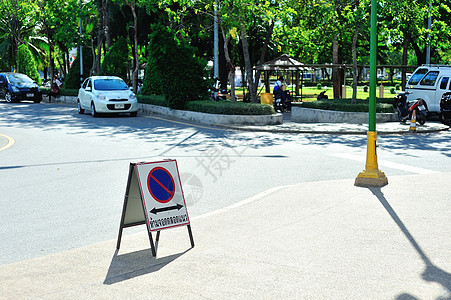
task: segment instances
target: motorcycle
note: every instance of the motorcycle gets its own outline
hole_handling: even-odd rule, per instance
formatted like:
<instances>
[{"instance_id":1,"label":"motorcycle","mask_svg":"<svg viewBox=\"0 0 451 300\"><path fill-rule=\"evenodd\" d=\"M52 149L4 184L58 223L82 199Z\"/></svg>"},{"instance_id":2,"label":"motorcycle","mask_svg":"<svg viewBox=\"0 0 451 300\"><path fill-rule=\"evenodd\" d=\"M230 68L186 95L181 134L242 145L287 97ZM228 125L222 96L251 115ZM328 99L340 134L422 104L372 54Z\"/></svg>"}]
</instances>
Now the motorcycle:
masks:
<instances>
[{"instance_id":1,"label":"motorcycle","mask_svg":"<svg viewBox=\"0 0 451 300\"><path fill-rule=\"evenodd\" d=\"M419 99L412 101L407 102L407 96L408 92L401 92L394 97L393 107L397 109L397 113L398 121L402 123L406 123L406 121L411 120L413 111L415 111L416 120L421 126L426 122L426 118L428 111L425 104L424 100Z\"/></svg>"},{"instance_id":2,"label":"motorcycle","mask_svg":"<svg viewBox=\"0 0 451 300\"><path fill-rule=\"evenodd\" d=\"M285 99L283 99L283 95L284 94L280 93L275 94L275 97L273 103L274 110L277 112L278 111L282 112L287 111L291 111L291 96L289 91L285 91L283 92L285 95Z\"/></svg>"},{"instance_id":3,"label":"motorcycle","mask_svg":"<svg viewBox=\"0 0 451 300\"><path fill-rule=\"evenodd\" d=\"M220 81L218 80L217 79L211 91L211 99L215 101L222 100L226 100L228 92L227 89L220 89Z\"/></svg>"},{"instance_id":4,"label":"motorcycle","mask_svg":"<svg viewBox=\"0 0 451 300\"><path fill-rule=\"evenodd\" d=\"M322 91L324 92L321 92L317 97L318 102L320 100L326 100L329 98L327 97L329 96L325 95L326 91Z\"/></svg>"},{"instance_id":5,"label":"motorcycle","mask_svg":"<svg viewBox=\"0 0 451 300\"><path fill-rule=\"evenodd\" d=\"M443 124L451 126L451 92L447 92L442 95L442 97L440 103L440 113L439 118L441 122Z\"/></svg>"}]
</instances>

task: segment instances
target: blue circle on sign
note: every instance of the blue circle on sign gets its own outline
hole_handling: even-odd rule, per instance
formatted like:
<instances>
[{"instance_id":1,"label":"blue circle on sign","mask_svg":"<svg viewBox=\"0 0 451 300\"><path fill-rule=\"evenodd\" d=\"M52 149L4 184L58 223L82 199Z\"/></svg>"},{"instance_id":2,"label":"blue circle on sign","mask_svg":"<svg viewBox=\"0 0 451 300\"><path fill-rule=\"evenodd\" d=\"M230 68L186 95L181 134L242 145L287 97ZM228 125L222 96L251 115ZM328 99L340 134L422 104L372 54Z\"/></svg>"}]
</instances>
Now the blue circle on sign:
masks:
<instances>
[{"instance_id":1,"label":"blue circle on sign","mask_svg":"<svg viewBox=\"0 0 451 300\"><path fill-rule=\"evenodd\" d=\"M149 173L147 180L148 188L153 198L157 201L161 203L166 203L170 201L173 197L175 193L175 186L174 181L169 171L161 167L154 167Z\"/></svg>"}]
</instances>

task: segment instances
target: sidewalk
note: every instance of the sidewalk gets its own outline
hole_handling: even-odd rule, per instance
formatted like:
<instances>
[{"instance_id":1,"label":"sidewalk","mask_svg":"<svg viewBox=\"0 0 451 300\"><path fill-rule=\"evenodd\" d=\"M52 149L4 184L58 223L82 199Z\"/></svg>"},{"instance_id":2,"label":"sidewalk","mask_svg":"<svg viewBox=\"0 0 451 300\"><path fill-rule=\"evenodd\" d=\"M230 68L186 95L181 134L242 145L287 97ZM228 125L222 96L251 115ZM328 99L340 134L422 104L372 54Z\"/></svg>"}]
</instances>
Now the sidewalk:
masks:
<instances>
[{"instance_id":1,"label":"sidewalk","mask_svg":"<svg viewBox=\"0 0 451 300\"><path fill-rule=\"evenodd\" d=\"M297 123L284 120L284 123L280 125L256 126L226 126L231 129L240 130L262 132L297 133L335 134L362 134L366 135L368 131L368 124L331 123ZM410 123L402 124L398 122L385 122L376 124L376 131L378 135L387 134L413 134L409 131ZM438 121L428 121L423 125L416 124L416 130L414 133L420 134L449 130L449 126L443 124Z\"/></svg>"},{"instance_id":2,"label":"sidewalk","mask_svg":"<svg viewBox=\"0 0 451 300\"><path fill-rule=\"evenodd\" d=\"M279 125L251 126L245 126L241 125L237 126L225 125L215 125L219 127L237 130L264 132L289 133L306 133L329 134L362 134L366 135L368 131L368 124L333 123L298 123L290 121L290 113L284 113L283 124ZM378 135L387 134L410 134L409 129L411 123L402 124L398 122L385 122L381 123L376 123L376 130ZM450 126L444 125L437 121L428 121L423 125L416 124L416 133L428 133L449 130ZM52 100L52 103L64 103L70 105L76 105L75 100L70 97L67 97L68 99L63 100L59 98ZM157 115L144 113L143 111L139 111L139 115L148 115L171 120L173 119L160 114ZM44 97L43 102L48 102L48 98ZM184 121L182 122L197 124L189 121Z\"/></svg>"},{"instance_id":3,"label":"sidewalk","mask_svg":"<svg viewBox=\"0 0 451 300\"><path fill-rule=\"evenodd\" d=\"M451 299L451 238L449 190L451 173L435 173L426 175L393 176L386 187L373 189L354 187L353 179L305 183L272 189L230 207L191 219L195 247L191 249L186 226L162 231L158 247L157 259L152 257L145 227L142 232L128 235L125 228L120 251L115 253L116 239L85 247L7 265L0 266L0 298L13 299L197 299ZM412 194L411 186L422 186Z\"/></svg>"},{"instance_id":4,"label":"sidewalk","mask_svg":"<svg viewBox=\"0 0 451 300\"><path fill-rule=\"evenodd\" d=\"M285 112L284 115L283 124L279 125L261 126L228 126L228 127L236 130L240 130L262 132L299 133L335 134L362 134L366 135L368 131L368 124L335 123L302 123L292 122L291 119L290 113ZM375 124L378 135L389 134L413 134L410 130L410 122L403 124L399 122L384 122ZM416 131L413 133L428 133L449 130L450 126L445 125L437 121L428 121L423 125L416 124Z\"/></svg>"}]
</instances>

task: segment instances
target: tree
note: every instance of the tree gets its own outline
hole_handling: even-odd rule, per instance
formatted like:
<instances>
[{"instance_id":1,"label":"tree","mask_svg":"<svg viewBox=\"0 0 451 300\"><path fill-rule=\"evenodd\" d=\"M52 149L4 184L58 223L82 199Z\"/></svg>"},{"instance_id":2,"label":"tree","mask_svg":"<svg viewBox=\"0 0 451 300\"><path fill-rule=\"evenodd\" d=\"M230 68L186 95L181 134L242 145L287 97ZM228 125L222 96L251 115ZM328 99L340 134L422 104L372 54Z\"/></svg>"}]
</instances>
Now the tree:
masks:
<instances>
[{"instance_id":1,"label":"tree","mask_svg":"<svg viewBox=\"0 0 451 300\"><path fill-rule=\"evenodd\" d=\"M182 36L178 37L177 32L161 24L154 24L152 27L152 32L149 37L149 51L148 67L145 75L143 91L162 91L171 108L183 109L186 102L192 100L205 99L209 84L205 75L206 62L195 56L195 49L188 44L186 37ZM150 76L151 80L146 79ZM153 87L148 85L156 85Z\"/></svg>"},{"instance_id":2,"label":"tree","mask_svg":"<svg viewBox=\"0 0 451 300\"><path fill-rule=\"evenodd\" d=\"M77 57L73 62L71 67L66 77L65 83L64 84L65 88L70 89L76 89L80 88L80 60L78 56ZM83 51L83 64L90 65L92 65L93 60L93 56L91 51ZM86 68L83 68L83 73L81 77L86 78L90 76L90 70Z\"/></svg>"},{"instance_id":3,"label":"tree","mask_svg":"<svg viewBox=\"0 0 451 300\"><path fill-rule=\"evenodd\" d=\"M34 0L5 0L0 3L0 35L3 39L3 41L0 45L0 49L5 50L2 54L2 59L7 60L9 65L14 66L16 71L20 72L19 58L18 55L20 45L27 42L27 38L34 34L35 25L39 17L39 11Z\"/></svg>"},{"instance_id":4,"label":"tree","mask_svg":"<svg viewBox=\"0 0 451 300\"><path fill-rule=\"evenodd\" d=\"M131 26L133 29L133 63L132 80L133 90L136 94L137 90L137 85L139 68L138 35L138 20L136 10L137 6L137 2L134 0L112 0L115 2L119 4L126 5L130 8L133 16L133 25Z\"/></svg>"},{"instance_id":5,"label":"tree","mask_svg":"<svg viewBox=\"0 0 451 300\"><path fill-rule=\"evenodd\" d=\"M125 38L121 37L115 42L105 56L101 68L100 75L113 75L121 77L125 82L127 79L128 59L131 57L131 50Z\"/></svg>"},{"instance_id":6,"label":"tree","mask_svg":"<svg viewBox=\"0 0 451 300\"><path fill-rule=\"evenodd\" d=\"M41 84L41 80L38 72L35 60L31 52L26 44L21 44L18 49L19 51L18 56L19 60L19 64L21 67L21 73L28 75L31 79L32 79L39 85Z\"/></svg>"},{"instance_id":7,"label":"tree","mask_svg":"<svg viewBox=\"0 0 451 300\"><path fill-rule=\"evenodd\" d=\"M48 64L51 77L56 73L55 58L57 59L63 77L66 77L69 66L68 49L72 48L77 40L78 36L78 22L79 8L77 0L61 0L47 1L41 0L37 2L40 12L41 33L47 37L48 48Z\"/></svg>"}]
</instances>

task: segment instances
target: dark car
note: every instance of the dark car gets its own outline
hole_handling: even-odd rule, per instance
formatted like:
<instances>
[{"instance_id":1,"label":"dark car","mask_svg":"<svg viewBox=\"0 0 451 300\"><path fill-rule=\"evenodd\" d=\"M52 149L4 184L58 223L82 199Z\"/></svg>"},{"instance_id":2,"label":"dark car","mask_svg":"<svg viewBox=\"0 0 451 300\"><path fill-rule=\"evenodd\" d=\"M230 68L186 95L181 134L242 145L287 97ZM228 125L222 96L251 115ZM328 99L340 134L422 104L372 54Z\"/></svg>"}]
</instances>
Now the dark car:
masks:
<instances>
[{"instance_id":1,"label":"dark car","mask_svg":"<svg viewBox=\"0 0 451 300\"><path fill-rule=\"evenodd\" d=\"M451 127L451 92L447 92L445 93L444 93L441 99L440 106L440 113L439 117L441 122L446 125L450 125Z\"/></svg>"},{"instance_id":2,"label":"dark car","mask_svg":"<svg viewBox=\"0 0 451 300\"><path fill-rule=\"evenodd\" d=\"M23 100L31 100L39 104L42 100L42 92L37 84L30 78L26 74L7 72L9 73L0 73L0 98L5 99L7 103L15 102Z\"/></svg>"}]
</instances>

